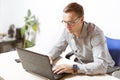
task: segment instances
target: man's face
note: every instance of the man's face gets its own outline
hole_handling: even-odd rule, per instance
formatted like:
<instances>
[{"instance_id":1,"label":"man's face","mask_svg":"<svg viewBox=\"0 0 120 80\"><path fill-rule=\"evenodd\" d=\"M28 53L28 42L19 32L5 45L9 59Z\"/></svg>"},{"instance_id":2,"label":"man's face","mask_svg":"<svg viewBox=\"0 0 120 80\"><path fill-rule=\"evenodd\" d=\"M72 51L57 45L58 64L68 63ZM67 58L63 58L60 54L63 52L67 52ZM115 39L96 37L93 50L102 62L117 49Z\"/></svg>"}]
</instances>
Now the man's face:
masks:
<instances>
[{"instance_id":1,"label":"man's face","mask_svg":"<svg viewBox=\"0 0 120 80\"><path fill-rule=\"evenodd\" d=\"M81 26L82 21L83 23L82 19L83 21L82 17L79 17L78 14L77 16L75 12L67 12L69 13L64 13L62 22L63 22L65 26L69 31L71 33L77 32L80 28Z\"/></svg>"}]
</instances>

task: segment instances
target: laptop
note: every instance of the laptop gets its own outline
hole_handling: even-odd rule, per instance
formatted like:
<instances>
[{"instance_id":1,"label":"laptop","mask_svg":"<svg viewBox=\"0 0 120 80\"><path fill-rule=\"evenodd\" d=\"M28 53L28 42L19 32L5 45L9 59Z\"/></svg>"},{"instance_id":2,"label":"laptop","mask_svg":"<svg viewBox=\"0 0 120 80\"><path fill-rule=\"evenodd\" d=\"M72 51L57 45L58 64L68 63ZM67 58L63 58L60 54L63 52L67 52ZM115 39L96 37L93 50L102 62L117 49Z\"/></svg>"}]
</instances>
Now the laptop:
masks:
<instances>
[{"instance_id":1,"label":"laptop","mask_svg":"<svg viewBox=\"0 0 120 80\"><path fill-rule=\"evenodd\" d=\"M57 75L59 74L54 74L52 70L52 65L50 64L49 57L46 55L45 55L38 53L23 49L24 48L17 48L17 51L23 67L27 72L30 72L38 74L41 76L45 77L51 80L60 80L61 78L65 76L65 74L61 74Z\"/></svg>"}]
</instances>

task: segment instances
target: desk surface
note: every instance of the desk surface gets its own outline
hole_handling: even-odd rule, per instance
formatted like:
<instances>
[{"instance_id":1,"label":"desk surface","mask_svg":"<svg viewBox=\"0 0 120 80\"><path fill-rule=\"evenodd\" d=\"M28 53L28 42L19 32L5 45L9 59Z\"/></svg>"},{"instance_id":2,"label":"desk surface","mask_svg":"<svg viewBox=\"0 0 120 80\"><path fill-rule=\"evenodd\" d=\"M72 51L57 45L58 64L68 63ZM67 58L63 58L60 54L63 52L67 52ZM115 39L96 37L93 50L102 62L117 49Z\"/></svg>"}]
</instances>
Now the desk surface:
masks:
<instances>
[{"instance_id":1,"label":"desk surface","mask_svg":"<svg viewBox=\"0 0 120 80\"><path fill-rule=\"evenodd\" d=\"M21 63L17 63L16 64L15 59L18 59L19 58L16 52L17 51L12 51L10 52L5 53L1 54L0 55L0 76L4 78L6 80L47 80L47 79L39 75L38 75L31 73L26 72L22 67ZM89 76L85 75L78 75L74 76L76 75L71 75L67 76L60 80L119 80L119 79L112 76L106 74L106 75Z\"/></svg>"}]
</instances>

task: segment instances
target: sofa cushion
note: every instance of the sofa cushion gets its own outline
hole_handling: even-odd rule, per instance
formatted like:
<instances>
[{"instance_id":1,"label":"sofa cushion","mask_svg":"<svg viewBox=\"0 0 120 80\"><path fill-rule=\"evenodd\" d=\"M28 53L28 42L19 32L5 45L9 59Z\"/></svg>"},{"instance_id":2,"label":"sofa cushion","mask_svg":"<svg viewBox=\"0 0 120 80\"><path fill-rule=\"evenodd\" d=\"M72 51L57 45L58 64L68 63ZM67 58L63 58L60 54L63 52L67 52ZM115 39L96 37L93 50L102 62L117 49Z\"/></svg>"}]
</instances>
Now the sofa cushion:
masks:
<instances>
[{"instance_id":1,"label":"sofa cushion","mask_svg":"<svg viewBox=\"0 0 120 80\"><path fill-rule=\"evenodd\" d=\"M106 38L107 44L109 52L115 62L115 66L120 66L120 39L115 39L107 37Z\"/></svg>"}]
</instances>

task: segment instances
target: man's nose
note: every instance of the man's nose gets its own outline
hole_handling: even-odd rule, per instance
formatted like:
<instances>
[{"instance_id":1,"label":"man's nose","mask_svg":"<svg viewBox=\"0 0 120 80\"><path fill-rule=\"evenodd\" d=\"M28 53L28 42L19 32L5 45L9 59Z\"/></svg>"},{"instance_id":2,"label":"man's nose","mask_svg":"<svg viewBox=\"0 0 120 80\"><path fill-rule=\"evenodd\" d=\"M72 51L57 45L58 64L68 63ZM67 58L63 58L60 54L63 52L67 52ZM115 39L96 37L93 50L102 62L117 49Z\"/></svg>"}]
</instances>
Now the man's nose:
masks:
<instances>
[{"instance_id":1,"label":"man's nose","mask_svg":"<svg viewBox=\"0 0 120 80\"><path fill-rule=\"evenodd\" d=\"M65 23L65 26L68 28L70 28L70 24L69 23Z\"/></svg>"}]
</instances>

